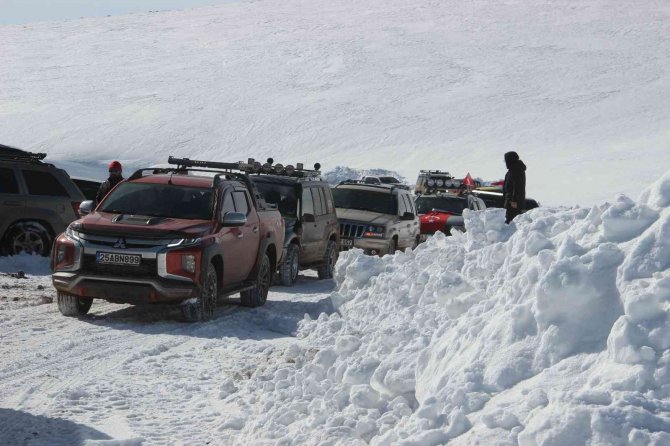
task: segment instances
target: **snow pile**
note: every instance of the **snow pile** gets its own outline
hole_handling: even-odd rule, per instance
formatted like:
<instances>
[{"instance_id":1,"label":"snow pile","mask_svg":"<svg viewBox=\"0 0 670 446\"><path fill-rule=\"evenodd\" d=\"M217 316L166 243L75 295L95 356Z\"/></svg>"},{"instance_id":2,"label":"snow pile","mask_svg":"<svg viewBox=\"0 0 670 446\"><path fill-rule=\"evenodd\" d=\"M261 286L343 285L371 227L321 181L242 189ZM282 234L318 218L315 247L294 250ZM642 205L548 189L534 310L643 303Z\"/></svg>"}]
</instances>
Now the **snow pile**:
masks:
<instances>
[{"instance_id":1,"label":"snow pile","mask_svg":"<svg viewBox=\"0 0 670 446\"><path fill-rule=\"evenodd\" d=\"M329 184L336 185L345 180L356 180L360 179L364 176L387 176L394 177L406 184L406 180L402 175L395 171L378 168L370 169L356 169L344 166L336 166L333 170L327 172L322 176Z\"/></svg>"},{"instance_id":2,"label":"snow pile","mask_svg":"<svg viewBox=\"0 0 670 446\"><path fill-rule=\"evenodd\" d=\"M223 383L220 396L228 404L235 403L243 411L222 427L222 441L239 444L326 444L420 445L457 444L565 445L670 444L670 225L670 171L635 202L621 195L616 201L586 209L534 209L506 227L501 209L465 213L467 232L449 238L439 234L413 251L380 258L366 257L359 250L345 253L338 264L333 302L340 312L302 321L298 333L306 343L293 345L286 351L286 363L255 372L248 380Z\"/></svg>"},{"instance_id":3,"label":"snow pile","mask_svg":"<svg viewBox=\"0 0 670 446\"><path fill-rule=\"evenodd\" d=\"M13 274L23 271L25 274L42 276L51 274L50 263L50 258L37 255L23 254L12 256L0 256L0 273Z\"/></svg>"}]
</instances>

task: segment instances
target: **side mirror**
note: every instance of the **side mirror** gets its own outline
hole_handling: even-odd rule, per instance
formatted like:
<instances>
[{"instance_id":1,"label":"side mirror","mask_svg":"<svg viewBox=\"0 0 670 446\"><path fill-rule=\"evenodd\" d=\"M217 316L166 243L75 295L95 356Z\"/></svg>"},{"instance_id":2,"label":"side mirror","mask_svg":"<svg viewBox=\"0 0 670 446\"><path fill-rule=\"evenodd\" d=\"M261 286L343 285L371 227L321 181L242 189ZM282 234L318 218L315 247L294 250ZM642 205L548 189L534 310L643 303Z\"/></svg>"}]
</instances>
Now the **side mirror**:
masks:
<instances>
[{"instance_id":1,"label":"side mirror","mask_svg":"<svg viewBox=\"0 0 670 446\"><path fill-rule=\"evenodd\" d=\"M245 225L247 222L247 216L243 213L232 212L228 212L222 217L221 222L222 226L227 227L237 227Z\"/></svg>"},{"instance_id":2,"label":"side mirror","mask_svg":"<svg viewBox=\"0 0 670 446\"><path fill-rule=\"evenodd\" d=\"M79 215L82 217L87 215L91 213L95 207L95 204L93 200L87 200L80 203L79 208Z\"/></svg>"},{"instance_id":3,"label":"side mirror","mask_svg":"<svg viewBox=\"0 0 670 446\"><path fill-rule=\"evenodd\" d=\"M303 214L302 220L306 223L314 223L315 221L315 217L313 214L305 213L307 214Z\"/></svg>"},{"instance_id":4,"label":"side mirror","mask_svg":"<svg viewBox=\"0 0 670 446\"><path fill-rule=\"evenodd\" d=\"M413 213L409 212L405 212L401 217L400 215L400 220L405 221L409 221L414 220L415 217Z\"/></svg>"}]
</instances>

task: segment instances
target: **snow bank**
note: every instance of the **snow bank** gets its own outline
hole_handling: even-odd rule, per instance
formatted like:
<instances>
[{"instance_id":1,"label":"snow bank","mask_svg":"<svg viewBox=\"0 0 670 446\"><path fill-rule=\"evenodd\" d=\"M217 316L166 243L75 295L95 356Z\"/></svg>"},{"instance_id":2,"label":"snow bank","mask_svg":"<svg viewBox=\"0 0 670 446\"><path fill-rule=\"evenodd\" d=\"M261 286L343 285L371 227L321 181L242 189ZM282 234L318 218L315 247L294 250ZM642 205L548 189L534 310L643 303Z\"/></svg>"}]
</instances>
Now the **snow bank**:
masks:
<instances>
[{"instance_id":1,"label":"snow bank","mask_svg":"<svg viewBox=\"0 0 670 446\"><path fill-rule=\"evenodd\" d=\"M568 445L625 445L670 444L670 250L670 172L643 193L638 203L625 197L593 208L534 209L506 227L501 209L465 213L467 233L448 237L439 234L412 251L382 258L366 257L356 250L343 254L335 272L338 289L331 297L339 312L302 321L298 333L306 342L286 350L286 364L255 372L249 380L226 385L225 400L249 411L221 427L224 441L239 444L329 444L418 445L459 444Z\"/></svg>"}]
</instances>

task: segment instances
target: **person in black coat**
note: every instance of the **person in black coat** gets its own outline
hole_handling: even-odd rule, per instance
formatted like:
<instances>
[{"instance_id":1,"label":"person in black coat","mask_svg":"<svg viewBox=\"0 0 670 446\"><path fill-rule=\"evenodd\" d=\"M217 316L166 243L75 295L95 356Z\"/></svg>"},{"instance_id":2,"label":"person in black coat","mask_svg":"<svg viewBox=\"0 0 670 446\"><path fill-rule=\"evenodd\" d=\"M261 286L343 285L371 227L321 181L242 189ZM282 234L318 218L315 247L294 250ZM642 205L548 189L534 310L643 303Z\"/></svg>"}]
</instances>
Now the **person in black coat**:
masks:
<instances>
[{"instance_id":1,"label":"person in black coat","mask_svg":"<svg viewBox=\"0 0 670 446\"><path fill-rule=\"evenodd\" d=\"M119 182L123 181L122 171L122 167L121 163L117 161L114 161L109 164L109 177L106 181L102 183L96 195L96 205L102 201L105 197Z\"/></svg>"},{"instance_id":2,"label":"person in black coat","mask_svg":"<svg viewBox=\"0 0 670 446\"><path fill-rule=\"evenodd\" d=\"M505 153L504 158L506 166L508 170L505 176L504 184L503 188L504 206L506 210L506 223L509 224L515 217L523 212L525 203L526 170L526 166L520 159L518 154L513 151Z\"/></svg>"}]
</instances>

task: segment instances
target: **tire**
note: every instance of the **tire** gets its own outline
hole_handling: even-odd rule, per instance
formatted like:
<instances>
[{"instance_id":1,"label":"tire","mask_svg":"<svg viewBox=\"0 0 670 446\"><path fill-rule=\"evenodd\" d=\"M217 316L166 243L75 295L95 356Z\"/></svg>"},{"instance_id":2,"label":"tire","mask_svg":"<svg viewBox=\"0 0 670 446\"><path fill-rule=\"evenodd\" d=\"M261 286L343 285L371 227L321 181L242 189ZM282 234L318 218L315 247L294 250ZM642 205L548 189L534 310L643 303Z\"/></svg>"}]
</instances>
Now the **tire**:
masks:
<instances>
[{"instance_id":1,"label":"tire","mask_svg":"<svg viewBox=\"0 0 670 446\"><path fill-rule=\"evenodd\" d=\"M218 300L218 279L216 269L210 262L205 277L202 283L200 296L193 301L193 299L182 304L181 308L183 319L188 322L194 322L211 320L214 316Z\"/></svg>"},{"instance_id":2,"label":"tire","mask_svg":"<svg viewBox=\"0 0 670 446\"><path fill-rule=\"evenodd\" d=\"M333 278L335 265L337 261L339 255L336 242L331 240L327 244L325 255L325 263L317 269L319 279L329 279Z\"/></svg>"},{"instance_id":3,"label":"tire","mask_svg":"<svg viewBox=\"0 0 670 446\"><path fill-rule=\"evenodd\" d=\"M285 261L282 264L279 270L279 283L284 286L293 286L297 280L300 264L300 249L298 245L292 242L288 247Z\"/></svg>"},{"instance_id":4,"label":"tire","mask_svg":"<svg viewBox=\"0 0 670 446\"><path fill-rule=\"evenodd\" d=\"M57 293L57 302L59 310L63 316L75 317L87 314L91 307L93 299L91 298L80 297L72 295L59 291Z\"/></svg>"},{"instance_id":5,"label":"tire","mask_svg":"<svg viewBox=\"0 0 670 446\"><path fill-rule=\"evenodd\" d=\"M392 238L389 243L388 254L390 255L394 255L397 249L397 243L395 238Z\"/></svg>"},{"instance_id":6,"label":"tire","mask_svg":"<svg viewBox=\"0 0 670 446\"><path fill-rule=\"evenodd\" d=\"M50 233L43 225L37 222L28 221L15 224L7 231L3 241L3 251L8 255L15 255L23 253L32 254L36 254L47 257L50 253L53 241Z\"/></svg>"},{"instance_id":7,"label":"tire","mask_svg":"<svg viewBox=\"0 0 670 446\"><path fill-rule=\"evenodd\" d=\"M256 307L264 305L267 299L270 285L272 282L272 273L270 261L266 252L261 261L256 285L252 289L240 292L241 301L241 305L247 307Z\"/></svg>"}]
</instances>

